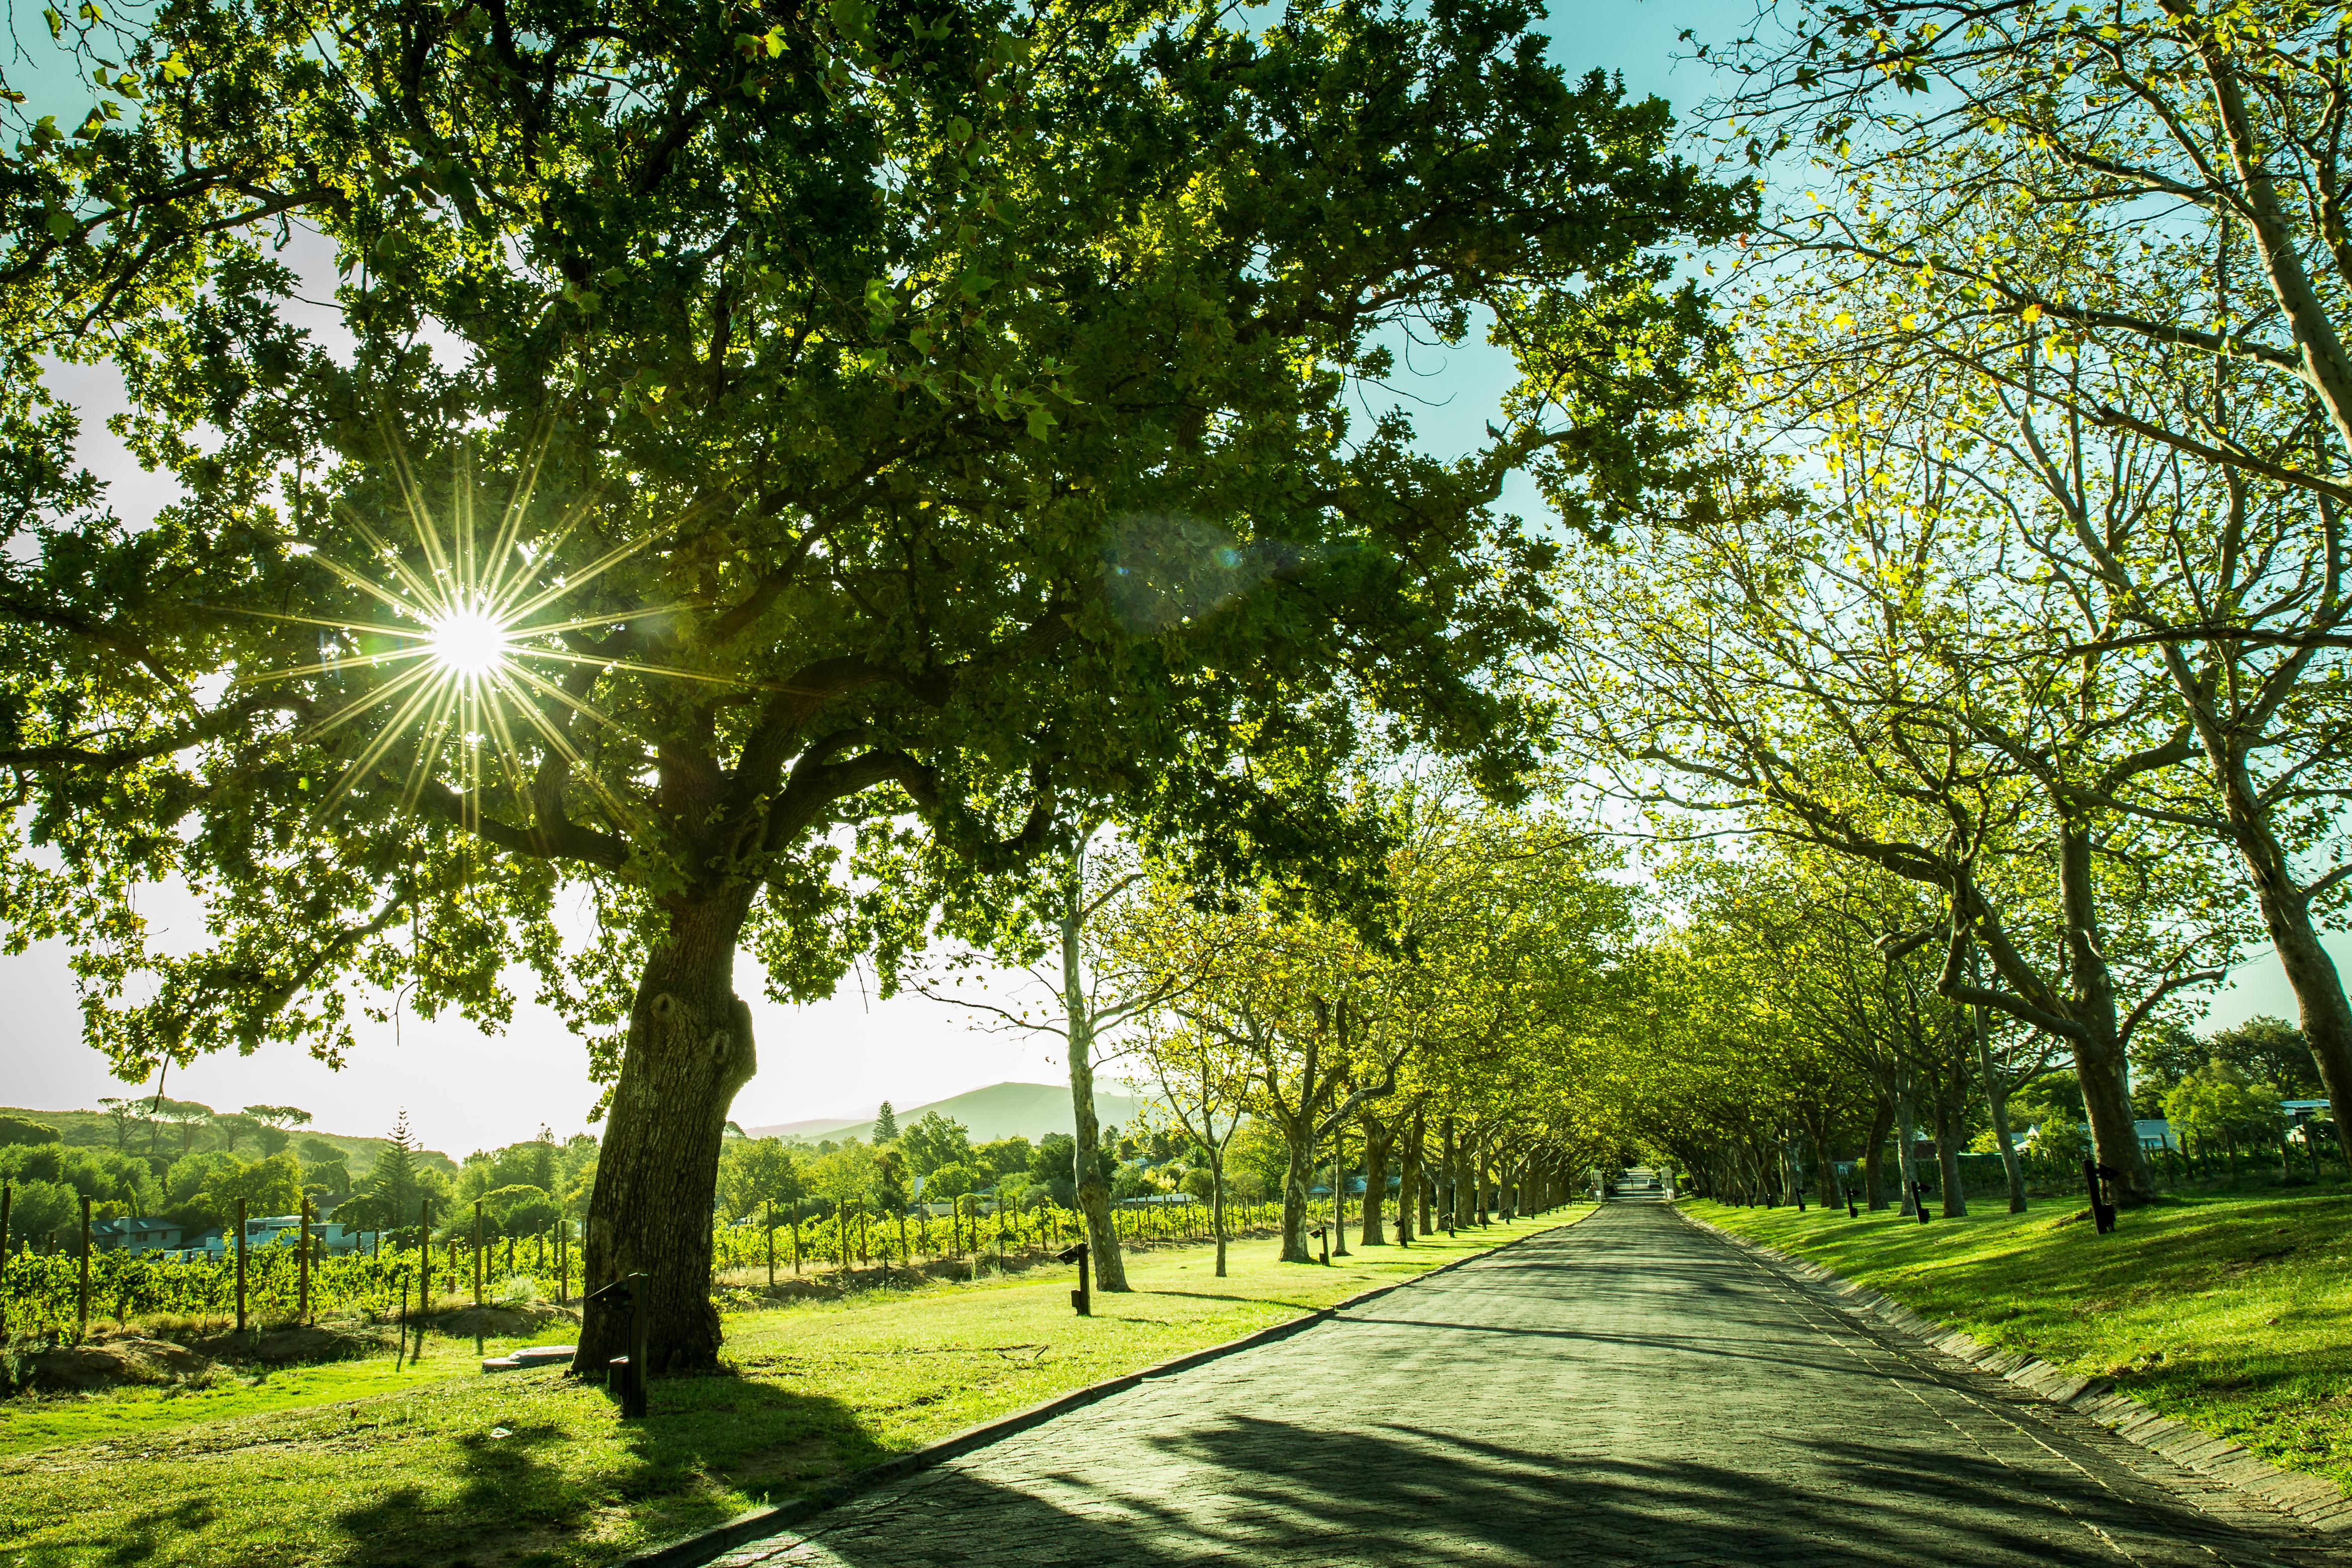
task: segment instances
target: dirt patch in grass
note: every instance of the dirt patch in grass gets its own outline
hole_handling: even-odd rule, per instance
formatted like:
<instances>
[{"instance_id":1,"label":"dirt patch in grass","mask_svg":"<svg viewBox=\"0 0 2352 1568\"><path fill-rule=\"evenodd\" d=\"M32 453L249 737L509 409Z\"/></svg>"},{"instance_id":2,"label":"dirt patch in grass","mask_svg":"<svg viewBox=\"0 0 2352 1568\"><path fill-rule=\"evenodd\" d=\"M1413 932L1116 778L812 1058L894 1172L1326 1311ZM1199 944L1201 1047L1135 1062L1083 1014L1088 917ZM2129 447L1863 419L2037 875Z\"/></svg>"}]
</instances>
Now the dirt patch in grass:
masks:
<instances>
[{"instance_id":1,"label":"dirt patch in grass","mask_svg":"<svg viewBox=\"0 0 2352 1568\"><path fill-rule=\"evenodd\" d=\"M191 1348L214 1361L271 1366L319 1363L383 1352L392 1345L389 1334L371 1327L331 1325L281 1326L238 1334L234 1331L196 1341Z\"/></svg>"},{"instance_id":2,"label":"dirt patch in grass","mask_svg":"<svg viewBox=\"0 0 2352 1568\"><path fill-rule=\"evenodd\" d=\"M47 1393L90 1393L130 1385L163 1385L202 1378L214 1370L212 1358L173 1342L129 1334L20 1353L17 1383L30 1391Z\"/></svg>"},{"instance_id":3,"label":"dirt patch in grass","mask_svg":"<svg viewBox=\"0 0 2352 1568\"><path fill-rule=\"evenodd\" d=\"M579 1310L572 1306L536 1302L524 1304L494 1303L440 1313L428 1321L434 1331L451 1337L497 1339L532 1337L556 1323L577 1324L581 1319Z\"/></svg>"}]
</instances>

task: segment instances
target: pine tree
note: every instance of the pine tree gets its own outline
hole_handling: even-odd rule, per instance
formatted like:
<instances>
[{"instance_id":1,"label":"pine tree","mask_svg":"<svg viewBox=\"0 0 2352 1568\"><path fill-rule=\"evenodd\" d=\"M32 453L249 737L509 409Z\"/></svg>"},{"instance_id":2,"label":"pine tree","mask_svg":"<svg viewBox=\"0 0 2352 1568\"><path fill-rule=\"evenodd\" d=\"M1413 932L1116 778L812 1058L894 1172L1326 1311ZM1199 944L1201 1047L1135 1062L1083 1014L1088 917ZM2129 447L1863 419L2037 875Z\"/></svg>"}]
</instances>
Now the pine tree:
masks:
<instances>
[{"instance_id":1,"label":"pine tree","mask_svg":"<svg viewBox=\"0 0 2352 1568\"><path fill-rule=\"evenodd\" d=\"M889 1101L886 1100L880 1104L874 1128L873 1142L877 1144L894 1142L898 1135L893 1107Z\"/></svg>"},{"instance_id":2,"label":"pine tree","mask_svg":"<svg viewBox=\"0 0 2352 1568\"><path fill-rule=\"evenodd\" d=\"M403 1107L400 1110L386 1150L379 1156L371 1170L367 1192L381 1226L391 1226L414 1223L422 1190L415 1171L413 1152L415 1146Z\"/></svg>"},{"instance_id":3,"label":"pine tree","mask_svg":"<svg viewBox=\"0 0 2352 1568\"><path fill-rule=\"evenodd\" d=\"M555 1140L551 1130L543 1124L530 1155L530 1183L552 1195L556 1189Z\"/></svg>"}]
</instances>

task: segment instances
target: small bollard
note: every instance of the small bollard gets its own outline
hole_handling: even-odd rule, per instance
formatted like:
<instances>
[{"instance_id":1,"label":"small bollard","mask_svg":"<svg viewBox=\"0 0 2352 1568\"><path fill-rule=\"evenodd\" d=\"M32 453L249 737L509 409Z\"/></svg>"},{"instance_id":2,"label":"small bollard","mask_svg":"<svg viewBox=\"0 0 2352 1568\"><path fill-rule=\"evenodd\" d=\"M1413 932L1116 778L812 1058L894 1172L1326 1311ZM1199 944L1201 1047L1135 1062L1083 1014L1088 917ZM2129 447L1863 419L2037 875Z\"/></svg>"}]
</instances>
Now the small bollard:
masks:
<instances>
[{"instance_id":1,"label":"small bollard","mask_svg":"<svg viewBox=\"0 0 2352 1568\"><path fill-rule=\"evenodd\" d=\"M1082 1241L1055 1255L1057 1262L1076 1262L1078 1268L1078 1285L1070 1294L1070 1301L1077 1316L1090 1316L1090 1300L1088 1258L1088 1244Z\"/></svg>"},{"instance_id":2,"label":"small bollard","mask_svg":"<svg viewBox=\"0 0 2352 1568\"><path fill-rule=\"evenodd\" d=\"M1853 1195L1849 1193L1846 1198L1846 1205L1850 1218L1858 1218L1860 1211Z\"/></svg>"},{"instance_id":3,"label":"small bollard","mask_svg":"<svg viewBox=\"0 0 2352 1568\"><path fill-rule=\"evenodd\" d=\"M1321 1252L1320 1262L1328 1267L1330 1260L1328 1239L1328 1227L1325 1226L1318 1226L1309 1233L1320 1243Z\"/></svg>"},{"instance_id":4,"label":"small bollard","mask_svg":"<svg viewBox=\"0 0 2352 1568\"><path fill-rule=\"evenodd\" d=\"M2116 1228L2116 1214L2113 1185L2121 1173L2114 1168L2085 1158L2083 1166L2096 1232L2101 1235L2110 1234Z\"/></svg>"},{"instance_id":5,"label":"small bollard","mask_svg":"<svg viewBox=\"0 0 2352 1568\"><path fill-rule=\"evenodd\" d=\"M608 1359L605 1369L608 1389L618 1398L622 1418L643 1418L648 1414L647 1370L648 1363L648 1329L647 1275L638 1271L623 1277L584 1298L583 1304L608 1296L615 1298L615 1308L625 1308L630 1316L630 1354Z\"/></svg>"},{"instance_id":6,"label":"small bollard","mask_svg":"<svg viewBox=\"0 0 2352 1568\"><path fill-rule=\"evenodd\" d=\"M1923 1182L1914 1181L1911 1184L1915 1209L1918 1223L1925 1225L1929 1223L1930 1217Z\"/></svg>"}]
</instances>

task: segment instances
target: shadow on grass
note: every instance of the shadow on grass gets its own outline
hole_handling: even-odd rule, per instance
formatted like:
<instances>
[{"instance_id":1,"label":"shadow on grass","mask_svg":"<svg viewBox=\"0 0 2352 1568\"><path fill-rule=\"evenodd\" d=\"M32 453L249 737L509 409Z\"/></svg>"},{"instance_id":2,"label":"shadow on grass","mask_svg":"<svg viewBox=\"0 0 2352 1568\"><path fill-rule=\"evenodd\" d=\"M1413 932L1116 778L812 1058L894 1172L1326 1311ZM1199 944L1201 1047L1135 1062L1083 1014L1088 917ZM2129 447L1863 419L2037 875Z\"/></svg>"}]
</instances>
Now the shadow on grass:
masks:
<instances>
[{"instance_id":1,"label":"shadow on grass","mask_svg":"<svg viewBox=\"0 0 2352 1568\"><path fill-rule=\"evenodd\" d=\"M520 1424L498 1436L486 1430L457 1437L456 1494L412 1483L352 1502L333 1521L349 1546L339 1561L377 1568L413 1564L453 1568L478 1562L556 1561L590 1536L604 1533L612 1509L623 1508L657 1541L722 1523L739 1506L732 1490L779 1500L806 1492L889 1457L846 1405L724 1373L654 1382L647 1418L625 1422L613 1413L621 1448L578 1451L578 1437L558 1424Z\"/></svg>"},{"instance_id":2,"label":"shadow on grass","mask_svg":"<svg viewBox=\"0 0 2352 1568\"><path fill-rule=\"evenodd\" d=\"M111 1543L102 1561L112 1568L125 1568L152 1560L165 1539L199 1530L215 1521L215 1510L208 1499L185 1498L134 1516L120 1526L121 1536Z\"/></svg>"}]
</instances>

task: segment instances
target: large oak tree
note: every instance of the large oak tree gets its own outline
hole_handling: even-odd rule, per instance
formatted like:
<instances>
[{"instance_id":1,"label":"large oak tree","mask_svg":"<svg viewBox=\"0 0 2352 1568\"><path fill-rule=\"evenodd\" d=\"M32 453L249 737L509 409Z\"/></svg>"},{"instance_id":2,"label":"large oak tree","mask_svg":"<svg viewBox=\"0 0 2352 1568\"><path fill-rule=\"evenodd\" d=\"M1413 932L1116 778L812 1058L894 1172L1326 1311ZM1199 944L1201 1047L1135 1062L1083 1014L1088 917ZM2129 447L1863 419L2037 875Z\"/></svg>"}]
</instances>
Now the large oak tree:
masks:
<instances>
[{"instance_id":1,"label":"large oak tree","mask_svg":"<svg viewBox=\"0 0 2352 1568\"><path fill-rule=\"evenodd\" d=\"M29 806L8 889L16 931L74 939L93 1040L124 1073L277 1038L340 1055L361 984L498 1024L517 959L594 1044L611 1098L584 1253L590 1283L650 1274L656 1371L714 1359L706 1228L727 1106L756 1065L733 964L746 947L780 998L825 993L904 885L855 876L859 854L915 834L965 866L1010 867L1047 849L1080 802L1236 862L1309 853L1339 816L1318 763L1354 746L1349 713L1504 780L1530 757L1532 715L1481 673L1546 637L1539 578L1557 543L1492 510L1507 472L1538 465L1580 521L1646 508L1678 482L1674 405L1690 395L1710 342L1696 299L1670 282L1675 245L1737 226L1745 201L1668 157L1665 106L1550 66L1531 5L1306 4L1255 30L1181 5L687 0L225 0L163 6L100 80L133 111L28 133L6 182L9 397L46 457L16 472L1 752ZM1360 415L1404 335L1455 341L1490 317L1527 377L1487 445L1448 460L1423 455L1402 417ZM39 399L37 351L122 366L132 447L181 490L152 526L124 527L61 457L71 421ZM194 953L161 951L128 901L135 883L175 878L204 900L211 940ZM583 1366L619 1348L621 1320L597 1308L583 1327ZM333 276L307 283L289 266L309 236ZM585 937L556 916L578 894L594 917Z\"/></svg>"}]
</instances>

